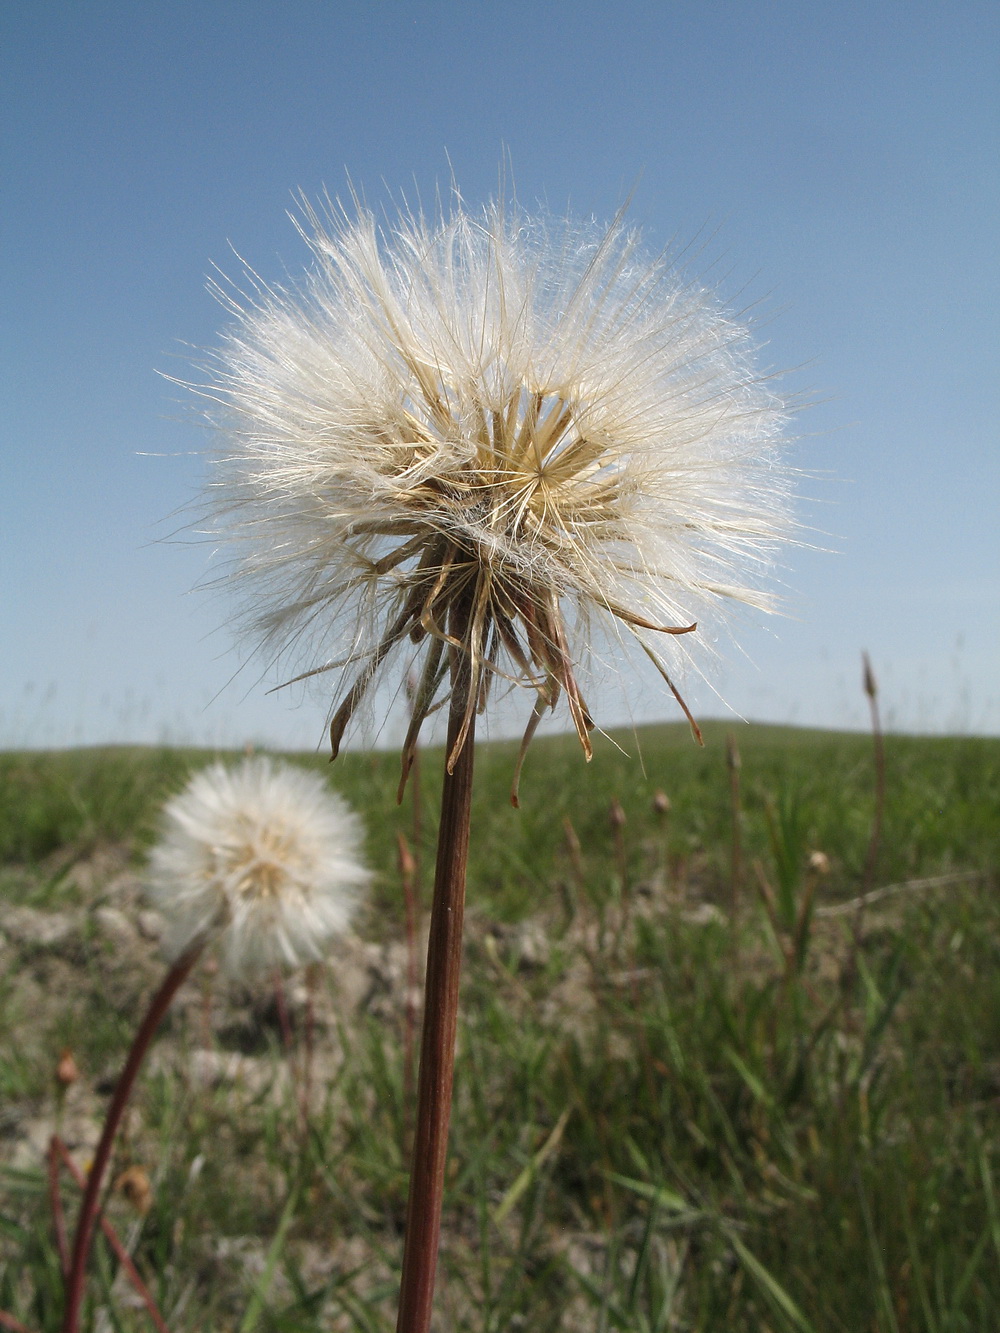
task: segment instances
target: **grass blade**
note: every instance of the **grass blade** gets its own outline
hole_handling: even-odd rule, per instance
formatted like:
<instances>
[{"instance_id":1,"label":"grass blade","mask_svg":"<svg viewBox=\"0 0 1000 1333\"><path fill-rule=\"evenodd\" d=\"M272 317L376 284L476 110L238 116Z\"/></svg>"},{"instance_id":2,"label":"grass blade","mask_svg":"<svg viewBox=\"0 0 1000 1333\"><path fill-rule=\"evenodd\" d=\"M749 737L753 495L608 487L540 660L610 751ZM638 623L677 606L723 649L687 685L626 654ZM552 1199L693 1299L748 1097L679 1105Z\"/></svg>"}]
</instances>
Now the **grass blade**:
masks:
<instances>
[{"instance_id":1,"label":"grass blade","mask_svg":"<svg viewBox=\"0 0 1000 1333\"><path fill-rule=\"evenodd\" d=\"M256 1327L265 1306L269 1289L283 1250L286 1236L293 1219L299 1196L300 1189L297 1184L290 1192L268 1251L264 1268L254 1288L243 1319L239 1326L238 1333L251 1333Z\"/></svg>"},{"instance_id":2,"label":"grass blade","mask_svg":"<svg viewBox=\"0 0 1000 1333\"><path fill-rule=\"evenodd\" d=\"M737 1254L745 1270L777 1313L781 1314L801 1333L815 1333L815 1328L805 1317L791 1297L758 1258L748 1249L734 1232L727 1228L727 1237Z\"/></svg>"},{"instance_id":3,"label":"grass blade","mask_svg":"<svg viewBox=\"0 0 1000 1333\"><path fill-rule=\"evenodd\" d=\"M571 1113L571 1107L566 1107L543 1145L536 1152L514 1181L495 1210L493 1216L494 1223L499 1226L529 1187L546 1160L554 1153L558 1146Z\"/></svg>"}]
</instances>

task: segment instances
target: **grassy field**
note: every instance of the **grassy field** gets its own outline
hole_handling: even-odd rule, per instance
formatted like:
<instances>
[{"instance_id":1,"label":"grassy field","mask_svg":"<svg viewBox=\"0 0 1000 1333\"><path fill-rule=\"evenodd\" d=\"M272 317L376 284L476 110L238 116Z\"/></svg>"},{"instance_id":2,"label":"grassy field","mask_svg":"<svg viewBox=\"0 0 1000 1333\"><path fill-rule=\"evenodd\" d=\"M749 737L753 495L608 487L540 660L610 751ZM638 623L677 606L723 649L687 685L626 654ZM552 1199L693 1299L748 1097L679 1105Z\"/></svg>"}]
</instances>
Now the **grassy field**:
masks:
<instances>
[{"instance_id":1,"label":"grassy field","mask_svg":"<svg viewBox=\"0 0 1000 1333\"><path fill-rule=\"evenodd\" d=\"M818 1333L982 1333L1000 1325L1000 740L887 737L885 826L873 863L874 766L868 737L753 726L740 728L739 817L735 815L725 727L708 726L702 751L681 727L664 726L602 742L586 767L569 737L538 741L529 756L517 812L506 800L516 746L480 746L473 824L465 979L437 1321L441 1333L814 1330ZM182 991L155 1047L125 1128L107 1212L174 1333L392 1329L404 1210L414 1016L396 834L417 850L427 897L441 754L423 753L417 803L394 804L398 759L386 754L293 758L324 773L365 816L377 885L357 932L322 969L247 993L227 986L204 964ZM161 804L209 754L126 748L0 755L0 1307L35 1333L58 1330L62 1296L45 1154L56 1131L84 1167L135 1022L160 975L156 921L141 901L141 868ZM129 1332L153 1326L111 1249L97 1242L86 1328ZM66 1087L54 1075L66 1050L80 1075ZM61 1188L70 1225L79 1192L65 1173Z\"/></svg>"}]
</instances>

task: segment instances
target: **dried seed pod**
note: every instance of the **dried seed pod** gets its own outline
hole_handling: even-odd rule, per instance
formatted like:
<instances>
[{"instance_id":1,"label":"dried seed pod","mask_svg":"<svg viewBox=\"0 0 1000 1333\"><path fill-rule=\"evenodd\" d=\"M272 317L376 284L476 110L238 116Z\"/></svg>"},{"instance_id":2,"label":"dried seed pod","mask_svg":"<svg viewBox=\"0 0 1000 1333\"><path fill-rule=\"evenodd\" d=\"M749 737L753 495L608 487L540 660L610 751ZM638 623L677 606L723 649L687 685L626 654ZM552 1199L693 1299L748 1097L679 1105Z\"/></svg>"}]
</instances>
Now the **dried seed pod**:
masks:
<instances>
[{"instance_id":1,"label":"dried seed pod","mask_svg":"<svg viewBox=\"0 0 1000 1333\"><path fill-rule=\"evenodd\" d=\"M72 1051L69 1047L62 1049L55 1071L55 1077L58 1084L65 1088L67 1088L79 1079L79 1070Z\"/></svg>"},{"instance_id":2,"label":"dried seed pod","mask_svg":"<svg viewBox=\"0 0 1000 1333\"><path fill-rule=\"evenodd\" d=\"M148 1213L152 1205L153 1195L151 1182L147 1172L141 1165L133 1164L121 1173L116 1180L114 1187L115 1191L123 1196L130 1205L139 1215L144 1216Z\"/></svg>"},{"instance_id":3,"label":"dried seed pod","mask_svg":"<svg viewBox=\"0 0 1000 1333\"><path fill-rule=\"evenodd\" d=\"M658 789L653 796L652 805L653 810L657 815L662 816L669 814L672 807L672 804L669 797L662 789Z\"/></svg>"}]
</instances>

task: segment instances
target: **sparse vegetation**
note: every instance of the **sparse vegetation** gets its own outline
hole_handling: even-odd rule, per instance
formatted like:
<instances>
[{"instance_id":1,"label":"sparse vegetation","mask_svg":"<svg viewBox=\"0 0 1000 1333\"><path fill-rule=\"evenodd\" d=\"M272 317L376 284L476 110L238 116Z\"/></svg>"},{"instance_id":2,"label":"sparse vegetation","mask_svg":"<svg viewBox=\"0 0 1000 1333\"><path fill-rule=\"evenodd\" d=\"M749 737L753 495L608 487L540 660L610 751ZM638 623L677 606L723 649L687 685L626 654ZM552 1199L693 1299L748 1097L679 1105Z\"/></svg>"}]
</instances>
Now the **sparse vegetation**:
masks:
<instances>
[{"instance_id":1,"label":"sparse vegetation","mask_svg":"<svg viewBox=\"0 0 1000 1333\"><path fill-rule=\"evenodd\" d=\"M874 799L869 738L764 727L741 728L742 872L733 914L730 784L723 727L709 727L704 752L678 726L640 732L641 762L605 744L587 768L571 737L535 742L522 783L520 813L506 803L515 746L479 746L469 881L469 920L438 1323L447 1333L814 1330L818 1333L975 1333L1000 1325L1000 740L886 738L887 806L874 883L907 886L847 910L864 878ZM396 834L417 842L410 803L395 807L396 756L347 754L329 771L324 756L295 758L328 773L366 820L379 882L359 937L316 976L285 979L291 1045L274 988L241 993L203 968L185 988L159 1039L120 1144L118 1171L141 1166L152 1186L146 1213L117 1188L107 1210L173 1333L392 1329L406 1192L407 947ZM209 754L170 750L118 749L0 755L0 1307L36 1333L58 1330L62 1295L47 1176L48 1137L57 1130L84 1166L137 1013L160 976L155 919L143 910L137 875L161 804ZM97 1242L86 1328L139 1332L150 1320L110 1248ZM54 1073L63 1050L71 1050L80 1078L60 1085ZM61 1190L70 1224L80 1193L64 1172ZM423 791L435 788L439 754L425 752ZM428 796L419 842L433 836L436 813Z\"/></svg>"}]
</instances>

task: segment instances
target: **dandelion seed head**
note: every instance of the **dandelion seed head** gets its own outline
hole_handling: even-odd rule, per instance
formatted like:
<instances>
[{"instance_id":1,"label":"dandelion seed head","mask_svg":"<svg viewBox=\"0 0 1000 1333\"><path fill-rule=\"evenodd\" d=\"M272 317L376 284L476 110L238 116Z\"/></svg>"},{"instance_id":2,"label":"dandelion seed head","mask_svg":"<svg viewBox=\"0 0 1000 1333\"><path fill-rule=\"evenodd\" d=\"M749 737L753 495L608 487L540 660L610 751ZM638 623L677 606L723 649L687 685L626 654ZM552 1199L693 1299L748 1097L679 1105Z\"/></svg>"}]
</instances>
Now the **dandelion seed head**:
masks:
<instances>
[{"instance_id":1,"label":"dandelion seed head","mask_svg":"<svg viewBox=\"0 0 1000 1333\"><path fill-rule=\"evenodd\" d=\"M203 935L219 935L225 969L235 976L272 966L297 966L320 958L329 938L346 931L369 875L361 859L362 828L359 818L316 774L260 756L249 758L232 768L218 762L198 772L163 809L161 836L149 858L148 885L151 899L167 920L166 952L176 958Z\"/></svg>"},{"instance_id":2,"label":"dandelion seed head","mask_svg":"<svg viewBox=\"0 0 1000 1333\"><path fill-rule=\"evenodd\" d=\"M788 533L790 473L781 456L784 403L754 368L756 350L748 331L706 290L645 255L638 236L619 220L607 229L531 216L498 202L473 214L457 199L446 216L402 215L385 231L368 210L306 212L301 228L315 263L296 291L265 286L229 302L235 319L202 392L214 401L224 441L209 492L216 528L236 552L227 578L245 591L242 621L264 650L296 659L303 676L347 671L330 732L334 750L371 683L393 657L417 670L404 769L424 719L453 689L456 654L466 660L466 718L484 707L494 684L526 686L535 696L529 735L542 711L565 699L585 752L592 722L575 673L597 619L638 641L666 678L689 657L690 645L732 600L771 609L764 585L775 547Z\"/></svg>"}]
</instances>

